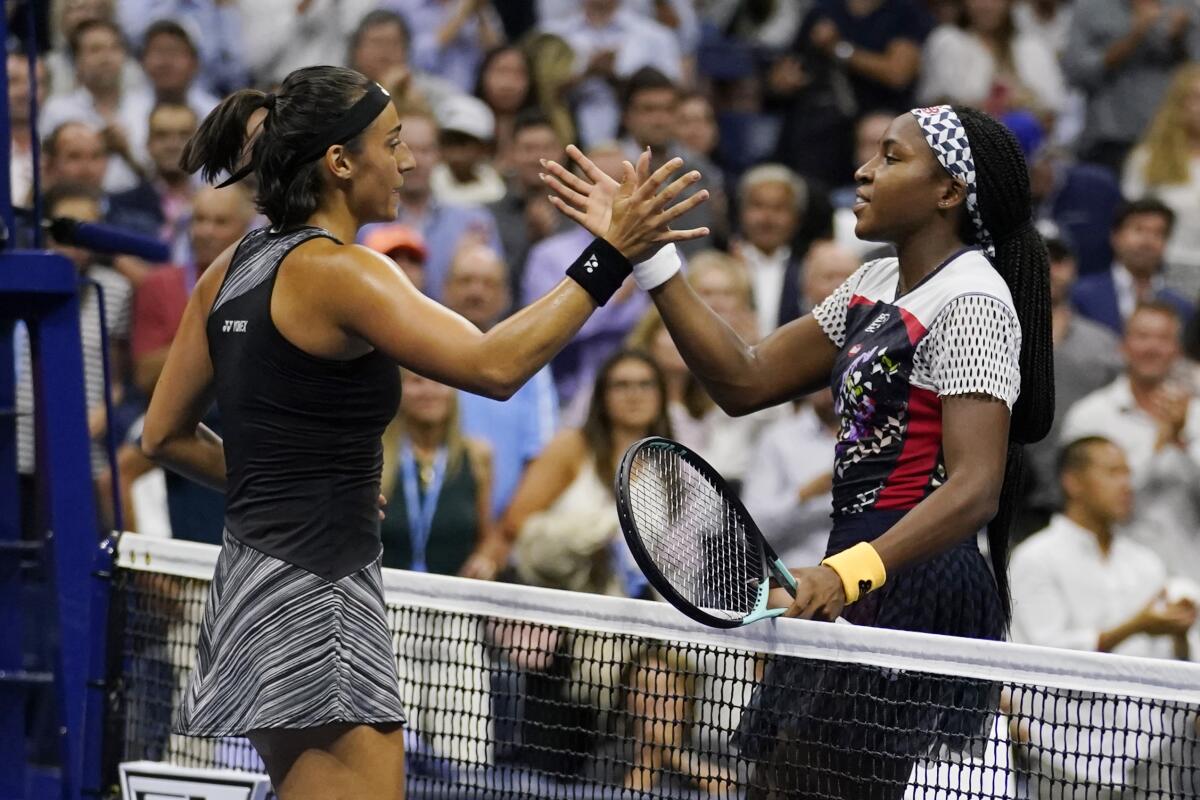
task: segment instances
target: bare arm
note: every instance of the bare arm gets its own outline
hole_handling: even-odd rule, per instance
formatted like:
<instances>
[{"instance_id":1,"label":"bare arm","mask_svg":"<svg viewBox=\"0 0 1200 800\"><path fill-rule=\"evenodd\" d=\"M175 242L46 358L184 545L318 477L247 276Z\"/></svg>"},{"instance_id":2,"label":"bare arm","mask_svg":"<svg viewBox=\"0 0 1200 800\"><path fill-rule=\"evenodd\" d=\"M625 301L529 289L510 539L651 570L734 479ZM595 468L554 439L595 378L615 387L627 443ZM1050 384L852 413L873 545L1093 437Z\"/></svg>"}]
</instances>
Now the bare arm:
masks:
<instances>
[{"instance_id":1,"label":"bare arm","mask_svg":"<svg viewBox=\"0 0 1200 800\"><path fill-rule=\"evenodd\" d=\"M732 415L740 415L785 401L827 383L838 350L810 315L780 328L756 346L750 346L695 294L682 275L677 275L650 293L683 357L721 409ZM604 229L605 220L587 212L588 207L604 204L604 200L618 189L615 181L603 173L578 148L568 147L568 154L580 167L587 178L581 177L554 162L544 162L549 174L545 182L554 194L550 199L559 210L593 232ZM646 159L644 155L638 166L644 171Z\"/></svg>"},{"instance_id":2,"label":"bare arm","mask_svg":"<svg viewBox=\"0 0 1200 800\"><path fill-rule=\"evenodd\" d=\"M680 274L650 293L677 347L691 370L701 381L710 395L726 413L737 416L781 403L827 384L838 350L810 314L777 330L757 345L747 345L729 325L700 299Z\"/></svg>"},{"instance_id":3,"label":"bare arm","mask_svg":"<svg viewBox=\"0 0 1200 800\"><path fill-rule=\"evenodd\" d=\"M361 338L405 366L441 382L491 397L508 398L572 338L597 306L591 296L576 282L566 278L547 294L485 333L458 315L419 293L391 261L362 247L346 247L329 259L331 269L323 270L311 300L347 333ZM636 258L656 242L677 241L707 235L707 229L668 231L669 223L707 198L700 192L670 208L665 208L687 186L699 179L699 173L691 172L658 191L683 162L675 158L643 181L627 166L626 180L610 205L611 221L602 228L605 239L628 258Z\"/></svg>"},{"instance_id":4,"label":"bare arm","mask_svg":"<svg viewBox=\"0 0 1200 800\"><path fill-rule=\"evenodd\" d=\"M222 440L212 431L199 422L214 400L213 374L204 322L232 253L231 247L221 258L223 266L206 270L191 297L147 412L141 447L148 457L196 482L223 492L226 486L226 468Z\"/></svg>"},{"instance_id":5,"label":"bare arm","mask_svg":"<svg viewBox=\"0 0 1200 800\"><path fill-rule=\"evenodd\" d=\"M977 532L995 515L1004 475L1009 427L1009 410L1003 401L984 395L964 395L942 398L942 444L948 476L946 483L930 494L888 531L872 542L889 575L932 558ZM840 576L828 566L791 570L798 582L796 597L785 615L810 619L836 619L846 603Z\"/></svg>"}]
</instances>

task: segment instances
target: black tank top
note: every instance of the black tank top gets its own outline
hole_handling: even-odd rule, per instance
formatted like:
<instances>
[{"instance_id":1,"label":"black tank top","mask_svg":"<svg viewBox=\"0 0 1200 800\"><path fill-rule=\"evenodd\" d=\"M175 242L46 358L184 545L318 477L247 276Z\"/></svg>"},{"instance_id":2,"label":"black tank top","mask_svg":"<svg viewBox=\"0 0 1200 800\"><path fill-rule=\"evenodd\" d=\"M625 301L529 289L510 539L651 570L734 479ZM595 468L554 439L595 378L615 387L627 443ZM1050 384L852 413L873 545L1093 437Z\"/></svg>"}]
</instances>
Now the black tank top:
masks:
<instances>
[{"instance_id":1,"label":"black tank top","mask_svg":"<svg viewBox=\"0 0 1200 800\"><path fill-rule=\"evenodd\" d=\"M269 312L278 266L293 248L318 236L337 240L322 228L306 227L278 234L262 228L249 233L239 244L207 321L207 333L223 430L227 475L225 524L230 533L245 544L330 580L339 579L370 563L380 554L380 527L377 505L382 464L381 434L398 409L400 386L397 364L376 351L346 362L316 357L291 344L276 328Z\"/></svg>"}]
</instances>

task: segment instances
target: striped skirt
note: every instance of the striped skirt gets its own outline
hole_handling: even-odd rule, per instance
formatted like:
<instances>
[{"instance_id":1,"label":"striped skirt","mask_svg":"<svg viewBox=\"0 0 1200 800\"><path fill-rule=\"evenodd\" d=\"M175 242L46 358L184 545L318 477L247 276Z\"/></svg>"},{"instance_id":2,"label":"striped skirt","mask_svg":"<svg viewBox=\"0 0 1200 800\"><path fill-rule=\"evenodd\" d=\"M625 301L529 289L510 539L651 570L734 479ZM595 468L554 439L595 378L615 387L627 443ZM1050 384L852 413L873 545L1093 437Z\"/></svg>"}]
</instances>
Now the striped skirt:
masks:
<instances>
[{"instance_id":1,"label":"striped skirt","mask_svg":"<svg viewBox=\"0 0 1200 800\"><path fill-rule=\"evenodd\" d=\"M184 697L171 724L175 733L207 737L242 735L260 729L305 728L332 723L405 723L391 634L386 621L379 559L334 583L245 545L226 531L202 621L196 660Z\"/></svg>"}]
</instances>

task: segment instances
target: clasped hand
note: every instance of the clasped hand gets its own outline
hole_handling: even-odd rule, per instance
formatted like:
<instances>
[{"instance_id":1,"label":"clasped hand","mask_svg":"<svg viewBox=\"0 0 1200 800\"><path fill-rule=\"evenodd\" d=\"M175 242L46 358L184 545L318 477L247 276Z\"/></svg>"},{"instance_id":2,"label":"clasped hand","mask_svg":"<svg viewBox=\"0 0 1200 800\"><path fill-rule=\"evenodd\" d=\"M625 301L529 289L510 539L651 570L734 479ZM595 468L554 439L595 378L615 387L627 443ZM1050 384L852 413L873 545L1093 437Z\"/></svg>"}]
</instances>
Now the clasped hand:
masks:
<instances>
[{"instance_id":1,"label":"clasped hand","mask_svg":"<svg viewBox=\"0 0 1200 800\"><path fill-rule=\"evenodd\" d=\"M651 173L649 150L643 152L635 165L627 161L622 162L622 176L620 182L604 172L575 146L569 145L566 152L580 169L582 177L558 162L544 160L540 163L546 171L540 177L551 192L548 200L562 213L596 236L604 238L631 261L638 261L665 244L701 238L710 234L706 227L683 230L671 230L670 223L708 199L709 192L701 191L675 204L670 205L685 189L701 179L700 172L693 170L667 184L668 180L683 167L683 160L676 157Z\"/></svg>"}]
</instances>

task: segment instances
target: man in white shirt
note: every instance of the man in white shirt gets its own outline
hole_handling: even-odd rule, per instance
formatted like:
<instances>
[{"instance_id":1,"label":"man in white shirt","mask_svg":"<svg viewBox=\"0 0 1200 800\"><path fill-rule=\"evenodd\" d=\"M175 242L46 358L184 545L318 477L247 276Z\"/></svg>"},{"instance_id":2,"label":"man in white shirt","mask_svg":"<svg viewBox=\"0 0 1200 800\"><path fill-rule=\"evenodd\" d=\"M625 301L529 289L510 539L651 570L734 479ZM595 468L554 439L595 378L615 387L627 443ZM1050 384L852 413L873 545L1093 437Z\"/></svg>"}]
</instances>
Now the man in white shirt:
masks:
<instances>
[{"instance_id":1,"label":"man in white shirt","mask_svg":"<svg viewBox=\"0 0 1200 800\"><path fill-rule=\"evenodd\" d=\"M751 279L754 306L758 318L760 335L764 337L780 326L800 316L801 295L799 259L794 257L791 245L807 205L808 192L805 181L788 168L779 164L764 164L753 168L745 173L738 186L740 235L733 250L747 266Z\"/></svg>"},{"instance_id":2,"label":"man in white shirt","mask_svg":"<svg viewBox=\"0 0 1200 800\"><path fill-rule=\"evenodd\" d=\"M576 55L574 71L578 82L571 93L582 143L585 147L615 139L619 133L620 111L614 85L643 67L653 66L675 81L682 79L682 58L676 37L667 27L621 7L621 0L581 0L579 13L547 21L543 29L564 38Z\"/></svg>"},{"instance_id":3,"label":"man in white shirt","mask_svg":"<svg viewBox=\"0 0 1200 800\"><path fill-rule=\"evenodd\" d=\"M1173 379L1180 366L1180 320L1172 305L1158 302L1140 304L1130 317L1121 343L1127 371L1121 377L1078 401L1064 418L1060 442L1067 443L1086 436L1105 436L1121 447L1130 465L1137 503L1131 529L1141 542L1155 551L1172 573L1192 575L1200 559L1200 406L1187 386Z\"/></svg>"},{"instance_id":4,"label":"man in white shirt","mask_svg":"<svg viewBox=\"0 0 1200 800\"><path fill-rule=\"evenodd\" d=\"M1197 655L1195 586L1169 580L1164 564L1153 552L1120 533L1117 526L1129 518L1134 503L1129 468L1119 447L1102 437L1086 437L1070 443L1062 453L1059 474L1066 507L1048 526L1015 548L1010 565L1014 641L1048 646L1119 653L1125 655L1182 659ZM1186 787L1194 777L1196 714L1177 707L1158 705L1110 694L1011 686L1003 702L1009 720L1015 760L1028 779L1029 798L1059 798L1191 796Z\"/></svg>"},{"instance_id":5,"label":"man in white shirt","mask_svg":"<svg viewBox=\"0 0 1200 800\"><path fill-rule=\"evenodd\" d=\"M1130 468L1120 447L1104 437L1090 436L1069 443L1061 455L1060 481L1065 500L1062 513L1054 516L1050 525L1015 548L1010 565L1013 606L1013 640L1041 645L1151 657L1188 658L1187 632L1196 623L1196 607L1190 599L1168 599L1165 594L1169 578L1164 563L1153 551L1117 531L1119 525L1131 518L1134 502Z\"/></svg>"},{"instance_id":6,"label":"man in white shirt","mask_svg":"<svg viewBox=\"0 0 1200 800\"><path fill-rule=\"evenodd\" d=\"M84 122L103 131L107 148L111 154L103 188L109 192L123 191L132 188L139 182L141 165L146 161L147 109L129 102L128 87L124 86L122 76L128 57L121 30L112 21L96 18L79 25L71 36L71 49L80 88L66 94L53 94L40 113L39 130L54 131L65 122L74 121Z\"/></svg>"}]
</instances>

